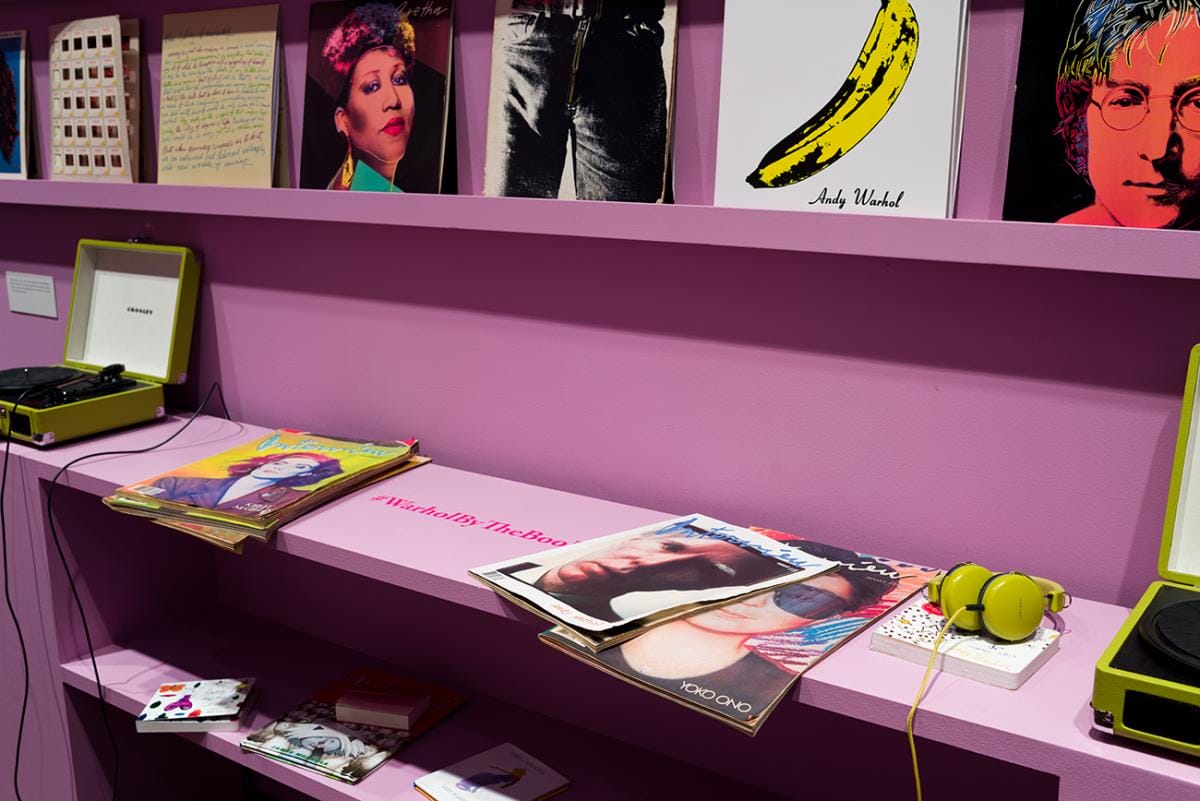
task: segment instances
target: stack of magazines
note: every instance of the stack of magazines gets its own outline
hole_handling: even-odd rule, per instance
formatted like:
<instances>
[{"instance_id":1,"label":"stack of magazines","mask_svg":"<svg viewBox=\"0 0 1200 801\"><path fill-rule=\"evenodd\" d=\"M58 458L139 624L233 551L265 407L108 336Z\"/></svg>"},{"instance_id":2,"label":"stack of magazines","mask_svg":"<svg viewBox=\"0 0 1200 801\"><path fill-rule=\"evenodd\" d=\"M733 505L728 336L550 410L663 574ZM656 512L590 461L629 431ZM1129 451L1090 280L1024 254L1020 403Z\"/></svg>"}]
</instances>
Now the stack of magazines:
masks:
<instances>
[{"instance_id":1,"label":"stack of magazines","mask_svg":"<svg viewBox=\"0 0 1200 801\"><path fill-rule=\"evenodd\" d=\"M241 743L241 748L288 764L313 770L327 777L355 784L383 764L401 747L429 730L465 703L466 697L454 690L364 667L334 683L280 718L247 736ZM339 721L337 710L342 698L365 694L380 696L395 694L402 697L427 696L430 704L408 730Z\"/></svg>"},{"instance_id":2,"label":"stack of magazines","mask_svg":"<svg viewBox=\"0 0 1200 801\"><path fill-rule=\"evenodd\" d=\"M150 518L158 524L187 533L239 554L247 537L266 542L277 528L314 507L374 482L428 462L429 458L420 456L417 440L375 441L339 439L283 428L266 436L165 473L122 487L103 502L119 512Z\"/></svg>"},{"instance_id":3,"label":"stack of magazines","mask_svg":"<svg viewBox=\"0 0 1200 801\"><path fill-rule=\"evenodd\" d=\"M605 672L753 735L807 668L938 575L938 570L865 554L766 529L737 527L702 515L691 515L526 557L473 569L470 574L507 598L556 624L539 637L543 642Z\"/></svg>"}]
</instances>

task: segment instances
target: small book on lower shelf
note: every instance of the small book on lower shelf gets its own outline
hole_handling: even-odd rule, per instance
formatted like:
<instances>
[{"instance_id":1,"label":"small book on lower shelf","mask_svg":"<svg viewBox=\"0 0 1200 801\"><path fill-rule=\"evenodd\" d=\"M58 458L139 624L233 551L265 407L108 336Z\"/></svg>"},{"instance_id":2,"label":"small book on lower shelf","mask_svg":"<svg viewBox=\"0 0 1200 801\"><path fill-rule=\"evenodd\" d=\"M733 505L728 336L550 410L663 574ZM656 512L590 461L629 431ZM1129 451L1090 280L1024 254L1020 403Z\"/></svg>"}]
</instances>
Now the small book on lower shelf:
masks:
<instances>
[{"instance_id":1,"label":"small book on lower shelf","mask_svg":"<svg viewBox=\"0 0 1200 801\"><path fill-rule=\"evenodd\" d=\"M1003 642L982 635L951 629L946 633L938 650L935 667L947 673L1008 689L1017 689L1059 649L1060 632L1041 626L1030 638L1017 642ZM871 649L920 664L928 664L934 641L946 621L936 606L922 599L896 613L873 632L870 643Z\"/></svg>"},{"instance_id":2,"label":"small book on lower shelf","mask_svg":"<svg viewBox=\"0 0 1200 801\"><path fill-rule=\"evenodd\" d=\"M136 731L140 733L168 733L210 731L235 731L240 727L254 683L254 678L235 679L195 680L161 684L135 721Z\"/></svg>"},{"instance_id":3,"label":"small book on lower shelf","mask_svg":"<svg viewBox=\"0 0 1200 801\"><path fill-rule=\"evenodd\" d=\"M531 755L511 744L505 743L437 771L426 775L413 782L416 790L431 801L467 801L474 798L483 801L542 801L557 795L568 788L568 780Z\"/></svg>"}]
</instances>

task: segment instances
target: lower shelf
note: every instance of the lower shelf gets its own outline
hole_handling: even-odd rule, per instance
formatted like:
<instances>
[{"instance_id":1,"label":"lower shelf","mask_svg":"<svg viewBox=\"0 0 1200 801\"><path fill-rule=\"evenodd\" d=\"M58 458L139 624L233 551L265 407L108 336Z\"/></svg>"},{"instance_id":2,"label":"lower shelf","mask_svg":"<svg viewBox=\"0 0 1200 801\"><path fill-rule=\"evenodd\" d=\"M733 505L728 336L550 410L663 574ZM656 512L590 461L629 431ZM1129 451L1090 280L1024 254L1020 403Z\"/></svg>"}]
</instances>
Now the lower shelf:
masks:
<instances>
[{"instance_id":1,"label":"lower shelf","mask_svg":"<svg viewBox=\"0 0 1200 801\"><path fill-rule=\"evenodd\" d=\"M403 672L351 650L230 610L227 619L217 617L180 624L168 632L101 649L96 659L108 704L136 716L160 684L183 679L255 676L258 695L249 722L240 731L178 734L215 753L321 801L425 801L412 787L414 779L503 742L513 742L570 778L572 801L608 801L651 798L780 798L720 776L486 697L472 696L465 706L356 785L345 784L241 750L238 743L250 732L270 722L327 684L358 667L367 666ZM63 683L95 696L97 690L89 658L61 664ZM638 765L654 765L652 772L638 769ZM117 725L132 725L131 718Z\"/></svg>"}]
</instances>

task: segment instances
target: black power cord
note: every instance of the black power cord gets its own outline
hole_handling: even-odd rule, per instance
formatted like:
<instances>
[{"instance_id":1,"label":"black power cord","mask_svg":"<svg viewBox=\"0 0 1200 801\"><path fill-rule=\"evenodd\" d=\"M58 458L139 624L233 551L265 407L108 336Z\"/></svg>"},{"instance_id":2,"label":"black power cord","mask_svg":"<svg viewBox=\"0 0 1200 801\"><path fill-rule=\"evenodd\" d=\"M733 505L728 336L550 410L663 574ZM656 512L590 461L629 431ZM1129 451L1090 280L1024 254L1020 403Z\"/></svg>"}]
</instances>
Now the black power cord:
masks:
<instances>
[{"instance_id":1,"label":"black power cord","mask_svg":"<svg viewBox=\"0 0 1200 801\"><path fill-rule=\"evenodd\" d=\"M166 446L191 425L207 405L215 391L226 419L231 419L219 382L214 382L194 412L175 432L161 442L144 448L95 452L78 457L64 464L54 475L47 490L46 503L47 522L80 618L95 680L103 725L113 751L112 800L117 800L119 753L109 720L91 636L83 606L60 540L52 511L53 492L60 479L70 467L84 460L106 456L142 454ZM25 688L17 740L16 758L13 771L13 781L17 801L22 801L18 785L21 740L26 713L29 683L27 653L13 607L9 600L9 609L17 628L25 671ZM6 479L12 435L12 419L11 415L5 443L5 459L0 479L0 534L4 547L4 571L6 600L8 600L7 545L6 530L3 525L3 486ZM14 405L14 413L16 407L33 388L31 386Z\"/></svg>"},{"instance_id":2,"label":"black power cord","mask_svg":"<svg viewBox=\"0 0 1200 801\"><path fill-rule=\"evenodd\" d=\"M10 449L12 438L12 427L15 421L16 410L29 394L40 388L38 384L29 387L18 396L9 414L9 423L6 433L4 456L4 463L0 470L0 552L2 556L5 601L18 638L22 662L23 689L20 715L16 743L13 776L13 784L16 801L23 801L20 794L18 772L24 724L26 719L29 694L29 678L28 651L16 611L11 598L8 561L7 529L4 502L6 490Z\"/></svg>"}]
</instances>

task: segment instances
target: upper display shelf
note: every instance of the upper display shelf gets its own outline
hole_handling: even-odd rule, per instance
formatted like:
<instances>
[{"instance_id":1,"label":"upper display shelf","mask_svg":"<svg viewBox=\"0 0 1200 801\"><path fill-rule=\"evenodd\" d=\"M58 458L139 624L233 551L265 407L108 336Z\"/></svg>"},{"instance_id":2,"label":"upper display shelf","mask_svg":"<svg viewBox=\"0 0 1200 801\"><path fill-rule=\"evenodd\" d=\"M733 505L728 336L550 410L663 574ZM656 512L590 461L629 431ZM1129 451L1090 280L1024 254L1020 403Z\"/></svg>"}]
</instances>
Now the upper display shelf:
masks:
<instances>
[{"instance_id":1,"label":"upper display shelf","mask_svg":"<svg viewBox=\"0 0 1200 801\"><path fill-rule=\"evenodd\" d=\"M438 195L381 195L281 189L238 189L140 184L121 185L74 182L29 181L0 183L0 204L155 212L344 224L348 223L701 245L906 260L1002 265L1192 279L1200 278L1200 267L1192 256L1196 242L1190 232L979 220L876 217L679 205L648 206L643 204Z\"/></svg>"}]
</instances>

